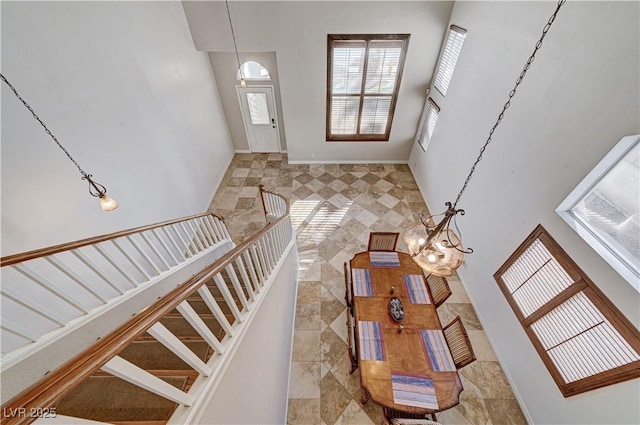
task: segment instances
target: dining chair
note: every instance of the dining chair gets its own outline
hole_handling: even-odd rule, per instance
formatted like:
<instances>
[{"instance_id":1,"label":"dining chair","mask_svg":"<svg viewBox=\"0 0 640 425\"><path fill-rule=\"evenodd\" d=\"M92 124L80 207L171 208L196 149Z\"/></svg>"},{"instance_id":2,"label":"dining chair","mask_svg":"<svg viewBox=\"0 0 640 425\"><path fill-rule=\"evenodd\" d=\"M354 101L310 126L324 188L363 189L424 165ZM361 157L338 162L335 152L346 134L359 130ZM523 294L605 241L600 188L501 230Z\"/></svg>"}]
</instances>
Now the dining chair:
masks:
<instances>
[{"instance_id":1,"label":"dining chair","mask_svg":"<svg viewBox=\"0 0 640 425\"><path fill-rule=\"evenodd\" d=\"M458 370L476 360L470 341L461 319L459 315L442 329L455 365Z\"/></svg>"},{"instance_id":2,"label":"dining chair","mask_svg":"<svg viewBox=\"0 0 640 425\"><path fill-rule=\"evenodd\" d=\"M345 289L345 299L347 306L347 310L346 314L347 320L346 322L348 338L348 352L351 365L351 369L349 373L352 374L358 367L356 348L354 343L355 337L355 329L353 323L353 307L351 297L351 277L348 264L344 261Z\"/></svg>"},{"instance_id":3,"label":"dining chair","mask_svg":"<svg viewBox=\"0 0 640 425\"><path fill-rule=\"evenodd\" d=\"M423 415L404 412L389 408L383 406L383 425L442 425L437 421L436 414Z\"/></svg>"},{"instance_id":4,"label":"dining chair","mask_svg":"<svg viewBox=\"0 0 640 425\"><path fill-rule=\"evenodd\" d=\"M369 238L368 247L368 251L395 251L397 242L399 236L399 232L371 232Z\"/></svg>"},{"instance_id":5,"label":"dining chair","mask_svg":"<svg viewBox=\"0 0 640 425\"><path fill-rule=\"evenodd\" d=\"M453 294L448 284L447 280L443 277L438 276L431 274L426 277L429 293L434 304L436 308L442 304L447 299Z\"/></svg>"}]
</instances>

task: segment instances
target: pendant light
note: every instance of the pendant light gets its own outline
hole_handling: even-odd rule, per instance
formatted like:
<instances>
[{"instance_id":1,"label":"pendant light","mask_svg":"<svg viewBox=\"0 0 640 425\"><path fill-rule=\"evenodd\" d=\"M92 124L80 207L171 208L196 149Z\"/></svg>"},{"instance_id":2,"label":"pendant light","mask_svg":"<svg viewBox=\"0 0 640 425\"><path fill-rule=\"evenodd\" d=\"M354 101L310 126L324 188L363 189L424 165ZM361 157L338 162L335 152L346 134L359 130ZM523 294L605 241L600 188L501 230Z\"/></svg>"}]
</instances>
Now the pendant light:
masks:
<instances>
[{"instance_id":1,"label":"pendant light","mask_svg":"<svg viewBox=\"0 0 640 425\"><path fill-rule=\"evenodd\" d=\"M542 30L542 35L535 45L533 52L528 59L505 103L482 148L454 202L449 202L445 204L447 208L445 212L441 214L427 217L421 216L419 225L408 228L403 234L403 238L411 255L412 259L428 273L440 276L450 276L462 264L465 254L473 253L472 249L463 247L459 232L454 231L451 227L452 221L456 230L455 218L458 214L465 215L464 209L458 209L457 205L486 149L492 139L493 134L501 122L515 95L518 87L523 80L538 51L541 47L543 41L565 0L559 0L555 10ZM443 216L437 224L436 219Z\"/></svg>"},{"instance_id":2,"label":"pendant light","mask_svg":"<svg viewBox=\"0 0 640 425\"><path fill-rule=\"evenodd\" d=\"M231 30L232 37L234 45L234 47L238 68L240 75L240 84L242 88L246 88L247 85L239 58L238 50L234 31L230 13L228 1L225 0L226 9L227 9L228 18Z\"/></svg>"},{"instance_id":3,"label":"pendant light","mask_svg":"<svg viewBox=\"0 0 640 425\"><path fill-rule=\"evenodd\" d=\"M15 95L21 102L31 113L35 120L43 127L46 132L73 163L78 169L82 175L81 179L87 181L89 185L89 193L93 196L99 198L100 205L102 210L107 212L112 211L119 207L116 200L106 195L107 191L105 187L93 179L91 174L86 173L73 158L70 154L61 144L48 128L45 124L33 110L29 104L20 96L14 86L7 80L3 74L0 74L0 78L5 82Z\"/></svg>"}]
</instances>

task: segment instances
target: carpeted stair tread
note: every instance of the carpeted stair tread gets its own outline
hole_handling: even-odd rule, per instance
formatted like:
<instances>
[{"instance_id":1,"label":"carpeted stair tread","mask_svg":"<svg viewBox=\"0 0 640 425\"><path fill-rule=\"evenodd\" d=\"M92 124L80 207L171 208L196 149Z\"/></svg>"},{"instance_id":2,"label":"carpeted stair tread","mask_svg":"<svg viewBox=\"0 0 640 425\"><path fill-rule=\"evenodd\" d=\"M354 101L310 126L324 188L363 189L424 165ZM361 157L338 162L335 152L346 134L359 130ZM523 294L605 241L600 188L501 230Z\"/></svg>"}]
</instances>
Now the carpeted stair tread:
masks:
<instances>
[{"instance_id":1,"label":"carpeted stair tread","mask_svg":"<svg viewBox=\"0 0 640 425\"><path fill-rule=\"evenodd\" d=\"M95 376L86 380L59 403L56 407L57 414L105 422L116 421L145 421L168 420L178 404L113 376ZM187 382L187 377L162 377L161 379L182 390Z\"/></svg>"},{"instance_id":2,"label":"carpeted stair tread","mask_svg":"<svg viewBox=\"0 0 640 425\"><path fill-rule=\"evenodd\" d=\"M188 298L187 300L190 306L199 314L212 314L211 311L206 304L201 298ZM233 316L229 308L224 300L221 296L220 298L216 298L217 303L225 315L229 319L233 317ZM170 314L179 314L177 310L174 309Z\"/></svg>"},{"instance_id":3,"label":"carpeted stair tread","mask_svg":"<svg viewBox=\"0 0 640 425\"><path fill-rule=\"evenodd\" d=\"M154 340L143 340L139 341L135 341L122 351L119 356L143 369L150 370L192 370L190 366L162 344ZM206 362L212 354L209 345L203 341L182 341L186 346L203 361Z\"/></svg>"},{"instance_id":4,"label":"carpeted stair tread","mask_svg":"<svg viewBox=\"0 0 640 425\"><path fill-rule=\"evenodd\" d=\"M181 316L177 317L167 316L160 320L160 321L165 327L177 337L181 339L184 338L194 337L201 338L197 331ZM216 319L212 317L207 319L205 316L202 320L218 339L222 338L224 331Z\"/></svg>"}]
</instances>

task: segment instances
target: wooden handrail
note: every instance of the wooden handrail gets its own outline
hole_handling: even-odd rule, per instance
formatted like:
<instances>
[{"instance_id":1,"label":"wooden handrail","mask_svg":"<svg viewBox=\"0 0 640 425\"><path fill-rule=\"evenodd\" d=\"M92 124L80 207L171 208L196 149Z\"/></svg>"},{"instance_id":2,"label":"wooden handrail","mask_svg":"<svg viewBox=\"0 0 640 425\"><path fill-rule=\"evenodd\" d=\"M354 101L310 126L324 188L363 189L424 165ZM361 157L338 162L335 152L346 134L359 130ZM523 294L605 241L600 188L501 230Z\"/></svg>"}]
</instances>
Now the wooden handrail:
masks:
<instances>
[{"instance_id":1,"label":"wooden handrail","mask_svg":"<svg viewBox=\"0 0 640 425\"><path fill-rule=\"evenodd\" d=\"M275 192L264 189L264 184L257 185L258 186L261 197L264 212L265 216L269 213L266 206L264 199L264 193L268 193L276 196L280 198L285 204L285 211L288 213L290 210L290 206L288 200Z\"/></svg>"},{"instance_id":2,"label":"wooden handrail","mask_svg":"<svg viewBox=\"0 0 640 425\"><path fill-rule=\"evenodd\" d=\"M150 230L200 217L209 216L213 216L222 221L224 219L210 212L209 212L202 213L148 225L89 238L61 244L39 249L17 254L10 255L0 258L0 267L3 267L42 257L106 241Z\"/></svg>"},{"instance_id":3,"label":"wooden handrail","mask_svg":"<svg viewBox=\"0 0 640 425\"><path fill-rule=\"evenodd\" d=\"M125 348L139 336L174 309L190 295L232 263L257 240L271 229L287 218L287 213L232 249L226 255L209 267L200 272L147 308L143 310L136 316L110 333L99 341L56 369L34 384L1 406L2 412L27 412L25 417L3 417L2 424L29 424L38 418L28 416L28 413L39 409L53 406L72 390ZM27 410L16 410L22 408ZM202 216L198 215L189 218Z\"/></svg>"}]
</instances>

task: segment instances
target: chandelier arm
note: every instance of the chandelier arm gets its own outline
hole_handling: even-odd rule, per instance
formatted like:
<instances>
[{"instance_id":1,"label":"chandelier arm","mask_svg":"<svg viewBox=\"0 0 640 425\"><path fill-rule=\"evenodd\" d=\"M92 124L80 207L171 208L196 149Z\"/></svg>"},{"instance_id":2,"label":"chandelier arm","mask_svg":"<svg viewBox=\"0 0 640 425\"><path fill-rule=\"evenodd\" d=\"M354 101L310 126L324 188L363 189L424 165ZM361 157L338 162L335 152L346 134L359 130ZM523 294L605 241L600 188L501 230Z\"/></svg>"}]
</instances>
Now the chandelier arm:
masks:
<instances>
[{"instance_id":1,"label":"chandelier arm","mask_svg":"<svg viewBox=\"0 0 640 425\"><path fill-rule=\"evenodd\" d=\"M465 254L470 254L474 252L472 248L468 248L460 249L459 250L458 245L453 244L452 243L453 248L454 248L458 251ZM461 244L462 238L462 234L457 224L457 221L456 216L453 216L453 221L456 232L460 239L460 246ZM462 215L466 214L464 210L457 210L461 215ZM447 236L449 240L450 244L451 243L449 234L448 229L449 231L449 227L448 225L447 232Z\"/></svg>"},{"instance_id":2,"label":"chandelier arm","mask_svg":"<svg viewBox=\"0 0 640 425\"><path fill-rule=\"evenodd\" d=\"M44 130L54 141L58 146L66 155L73 163L76 166L83 177L83 179L90 175L85 172L74 159L67 150L58 140L52 132L48 129L46 125L33 110L29 104L20 96L14 86L8 81L4 75L0 73L0 77L9 87L15 95L30 112L33 116L40 124L44 129Z\"/></svg>"},{"instance_id":3,"label":"chandelier arm","mask_svg":"<svg viewBox=\"0 0 640 425\"><path fill-rule=\"evenodd\" d=\"M508 99L504 105L495 123L489 132L488 138L481 148L478 156L471 169L458 194L453 206L455 208L469 183L472 176L475 171L476 167L481 160L484 152L491 141L494 132L497 128L502 120L507 109L510 107L512 98L515 96L517 89L523 80L531 64L535 58L536 53L541 47L545 37L556 17L560 9L566 2L566 0L559 0L556 8L554 12L550 17L547 23L544 27L540 38L535 45L534 49L527 61L520 75L516 81L514 88L509 92Z\"/></svg>"},{"instance_id":4,"label":"chandelier arm","mask_svg":"<svg viewBox=\"0 0 640 425\"><path fill-rule=\"evenodd\" d=\"M456 213L450 208L444 213L445 217L432 229L431 233L427 232L427 237L423 245L416 253L412 254L412 257L415 257L421 254L426 249L431 246L431 243L436 236L440 234L440 233L448 224L452 216Z\"/></svg>"}]
</instances>

